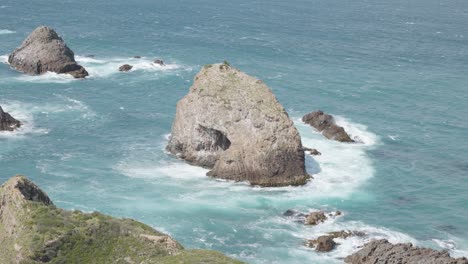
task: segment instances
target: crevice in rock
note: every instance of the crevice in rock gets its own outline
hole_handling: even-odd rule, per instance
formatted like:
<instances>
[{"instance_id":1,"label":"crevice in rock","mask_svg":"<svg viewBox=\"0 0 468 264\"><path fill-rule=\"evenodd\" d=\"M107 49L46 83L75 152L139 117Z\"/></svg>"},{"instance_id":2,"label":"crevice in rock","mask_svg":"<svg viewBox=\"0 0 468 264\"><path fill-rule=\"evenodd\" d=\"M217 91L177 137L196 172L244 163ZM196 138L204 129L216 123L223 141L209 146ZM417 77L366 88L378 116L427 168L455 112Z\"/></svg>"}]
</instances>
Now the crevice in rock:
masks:
<instances>
[{"instance_id":1,"label":"crevice in rock","mask_svg":"<svg viewBox=\"0 0 468 264\"><path fill-rule=\"evenodd\" d=\"M200 134L200 136L203 140L196 145L196 151L218 151L222 150L223 151L227 150L231 146L231 142L228 138L225 133L219 130L218 130L200 125L197 130Z\"/></svg>"}]
</instances>

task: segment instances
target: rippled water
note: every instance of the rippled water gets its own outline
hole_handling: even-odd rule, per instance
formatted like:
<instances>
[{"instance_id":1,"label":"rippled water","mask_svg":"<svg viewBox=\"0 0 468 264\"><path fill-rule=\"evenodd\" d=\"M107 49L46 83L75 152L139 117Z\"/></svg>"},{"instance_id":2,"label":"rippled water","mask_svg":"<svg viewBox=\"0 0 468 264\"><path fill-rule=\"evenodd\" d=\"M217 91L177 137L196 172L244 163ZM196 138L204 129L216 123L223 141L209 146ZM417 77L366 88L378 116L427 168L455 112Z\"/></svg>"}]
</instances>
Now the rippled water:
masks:
<instances>
[{"instance_id":1,"label":"rippled water","mask_svg":"<svg viewBox=\"0 0 468 264\"><path fill-rule=\"evenodd\" d=\"M187 247L215 249L251 263L340 263L342 258L371 238L387 238L394 242L411 242L424 246L447 249L455 256L468 255L468 156L467 152L468 132L468 65L468 3L461 1L414 0L410 1L340 1L336 0L252 1L241 0L224 3L212 0L190 1L80 1L79 5L71 1L51 1L30 5L11 0L1 0L0 5L0 56L0 106L25 123L20 132L0 134L0 182L16 174L26 174L46 190L59 207L89 211L98 210L115 216L135 218L171 234ZM304 187L262 188L207 178L204 170L173 159L164 152L177 101L186 94L194 76L202 65L223 60L265 81L288 111L299 129L305 146L319 149L323 156L307 157L307 169L316 178ZM77 60L91 72L87 80L77 80L61 75L26 76L11 70L6 63L7 56L37 25L53 26L75 52ZM300 121L301 115L320 108L337 116L338 122L364 143L351 145L328 141ZM370 237L342 240L336 251L320 255L304 246L304 241L327 232L342 229L360 230L368 233ZM281 214L290 208L305 212L322 209L344 211L344 216L332 219L317 227L307 227ZM121 73L116 70L123 63L135 65L131 72ZM163 67L150 64L156 58L162 58L169 66Z\"/></svg>"}]
</instances>

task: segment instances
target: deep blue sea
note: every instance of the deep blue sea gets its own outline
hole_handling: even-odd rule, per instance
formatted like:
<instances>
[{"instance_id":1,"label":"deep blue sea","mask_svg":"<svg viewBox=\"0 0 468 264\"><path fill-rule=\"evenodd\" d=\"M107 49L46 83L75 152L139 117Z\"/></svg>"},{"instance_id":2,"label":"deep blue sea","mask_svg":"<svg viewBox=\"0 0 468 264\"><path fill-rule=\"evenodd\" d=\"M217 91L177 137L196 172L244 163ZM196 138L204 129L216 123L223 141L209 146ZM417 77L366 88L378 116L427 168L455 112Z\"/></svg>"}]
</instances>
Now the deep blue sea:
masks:
<instances>
[{"instance_id":1,"label":"deep blue sea","mask_svg":"<svg viewBox=\"0 0 468 264\"><path fill-rule=\"evenodd\" d=\"M106 1L102 0L62 0L34 1L0 0L0 106L25 123L20 132L0 132L0 183L17 174L25 174L43 188L60 207L90 212L96 210L115 216L134 218L170 234L188 248L214 249L250 263L339 263L359 246L372 238L386 238L393 242L411 242L417 245L449 250L453 256L468 256L468 0L238 0L230 1L208 0L189 1L173 0ZM314 179L304 187L262 188L208 178L204 169L188 165L166 154L164 150L175 113L176 102L187 93L195 75L203 65L224 61L265 81L288 111L301 133L304 146L318 148L322 156L307 157L307 166ZM89 71L90 75L85 81L54 74L27 76L10 69L6 57L39 24L54 27L75 53L77 61ZM344 144L328 140L300 121L302 115L318 109L331 113L362 144ZM304 246L305 241L327 232L343 229L367 232L368 236L343 240L334 252L318 253ZM282 215L288 208L306 212L317 210L341 210L345 215L314 227L306 226ZM129 73L118 72L118 67L126 62L135 66ZM162 67L150 63L157 58L163 59L168 66Z\"/></svg>"}]
</instances>

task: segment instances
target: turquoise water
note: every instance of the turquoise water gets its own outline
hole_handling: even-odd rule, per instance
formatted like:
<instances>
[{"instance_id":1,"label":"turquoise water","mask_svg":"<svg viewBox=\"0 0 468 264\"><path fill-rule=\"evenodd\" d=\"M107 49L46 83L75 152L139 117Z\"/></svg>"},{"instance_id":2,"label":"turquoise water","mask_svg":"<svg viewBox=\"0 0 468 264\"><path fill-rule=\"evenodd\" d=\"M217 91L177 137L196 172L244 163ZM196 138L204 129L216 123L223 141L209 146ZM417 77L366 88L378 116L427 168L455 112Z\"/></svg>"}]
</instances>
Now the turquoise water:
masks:
<instances>
[{"instance_id":1,"label":"turquoise water","mask_svg":"<svg viewBox=\"0 0 468 264\"><path fill-rule=\"evenodd\" d=\"M468 95L468 31L468 2L424 0L398 1L278 0L262 1L149 1L48 1L33 5L11 0L0 0L0 55L8 55L36 26L44 24L55 28L75 52L77 60L90 71L90 77L80 81L54 74L32 77L10 70L5 56L0 57L0 106L26 124L19 133L0 133L0 183L16 174L25 174L42 187L60 207L89 211L98 210L115 216L135 218L170 234L187 247L215 249L251 263L340 263L342 258L371 238L386 238L393 242L412 242L418 245L448 249L453 256L468 256ZM252 188L245 184L220 181L206 177L204 169L190 166L167 155L164 151L178 100L186 94L194 76L202 65L224 60L267 83L295 121L306 146L317 148L324 155L307 159L308 170L316 178L306 186L273 189ZM364 143L353 145L330 142L300 122L301 115L320 108L337 116L338 122ZM342 241L336 252L318 254L304 246L304 241L326 232L342 229L363 230L370 236ZM307 211L320 210L341 210L345 215L316 227L306 227L281 214L288 209ZM125 63L136 65L132 72L119 73L116 68ZM154 58L162 58L169 65L165 68L150 65ZM131 59L135 55L142 55L143 59Z\"/></svg>"}]
</instances>

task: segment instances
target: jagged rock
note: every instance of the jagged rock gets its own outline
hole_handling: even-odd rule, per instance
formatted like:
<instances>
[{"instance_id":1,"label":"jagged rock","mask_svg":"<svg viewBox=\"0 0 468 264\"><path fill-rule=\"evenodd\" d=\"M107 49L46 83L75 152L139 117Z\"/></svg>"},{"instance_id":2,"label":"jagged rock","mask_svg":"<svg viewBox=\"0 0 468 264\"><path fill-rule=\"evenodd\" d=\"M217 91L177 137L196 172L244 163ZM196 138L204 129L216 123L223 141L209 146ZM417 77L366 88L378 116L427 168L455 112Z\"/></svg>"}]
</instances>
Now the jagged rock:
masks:
<instances>
[{"instance_id":1,"label":"jagged rock","mask_svg":"<svg viewBox=\"0 0 468 264\"><path fill-rule=\"evenodd\" d=\"M338 238L345 239L352 236L365 236L366 234L362 232L358 231L350 231L340 230L342 231L330 232L326 235L320 236L316 239L308 241L308 246L316 249L316 251L323 252L328 252L332 250L338 245L334 240L334 239Z\"/></svg>"},{"instance_id":2,"label":"jagged rock","mask_svg":"<svg viewBox=\"0 0 468 264\"><path fill-rule=\"evenodd\" d=\"M317 239L309 241L309 247L315 248L316 251L321 252L329 252L333 250L336 246L337 245L335 241L329 236L321 236L317 238Z\"/></svg>"},{"instance_id":3,"label":"jagged rock","mask_svg":"<svg viewBox=\"0 0 468 264\"><path fill-rule=\"evenodd\" d=\"M468 264L468 258L451 258L447 251L439 251L431 249L414 247L412 244L392 244L386 240L375 240L368 243L355 253L345 258L345 263L358 264L434 264Z\"/></svg>"},{"instance_id":4,"label":"jagged rock","mask_svg":"<svg viewBox=\"0 0 468 264\"><path fill-rule=\"evenodd\" d=\"M163 66L165 65L164 61L160 60L161 59L157 59L153 62L158 65Z\"/></svg>"},{"instance_id":5,"label":"jagged rock","mask_svg":"<svg viewBox=\"0 0 468 264\"><path fill-rule=\"evenodd\" d=\"M69 74L76 78L83 78L89 75L87 71L81 66L76 63L73 52L58 35L53 29L45 26L42 26L37 28L25 39L20 47L14 50L8 59L10 66L19 71L33 75L38 75L49 71L64 74Z\"/></svg>"},{"instance_id":6,"label":"jagged rock","mask_svg":"<svg viewBox=\"0 0 468 264\"><path fill-rule=\"evenodd\" d=\"M129 219L118 219L98 213L83 213L79 211L67 211L55 207L47 194L24 176L14 176L0 187L0 241L1 263L29 263L33 264L46 263L115 263L234 263L241 263L216 252L207 250L186 250L176 241L166 234L161 233L142 223Z\"/></svg>"},{"instance_id":7,"label":"jagged rock","mask_svg":"<svg viewBox=\"0 0 468 264\"><path fill-rule=\"evenodd\" d=\"M303 116L302 120L306 123L317 129L320 132L326 137L330 139L342 142L355 142L346 132L343 127L337 126L333 117L332 116L321 111L315 111L317 112L312 112Z\"/></svg>"},{"instance_id":8,"label":"jagged rock","mask_svg":"<svg viewBox=\"0 0 468 264\"><path fill-rule=\"evenodd\" d=\"M299 134L284 109L267 86L262 82L226 64L206 65L197 75L189 93L178 102L175 120L172 127L172 132L167 150L192 164L210 168L209 176L238 181L249 181L252 185L271 186L304 185L310 177L305 171L304 154Z\"/></svg>"},{"instance_id":9,"label":"jagged rock","mask_svg":"<svg viewBox=\"0 0 468 264\"><path fill-rule=\"evenodd\" d=\"M125 72L130 71L133 67L134 66L127 64L125 64L119 67L119 71L123 71Z\"/></svg>"},{"instance_id":10,"label":"jagged rock","mask_svg":"<svg viewBox=\"0 0 468 264\"><path fill-rule=\"evenodd\" d=\"M20 127L21 126L21 122L12 117L9 113L3 111L2 107L0 105L0 131L12 131Z\"/></svg>"},{"instance_id":11,"label":"jagged rock","mask_svg":"<svg viewBox=\"0 0 468 264\"><path fill-rule=\"evenodd\" d=\"M359 231L352 231L340 230L342 231L338 231L330 232L326 235L332 238L332 239L339 238L345 239L352 236L356 236L361 237L367 235L363 232Z\"/></svg>"},{"instance_id":12,"label":"jagged rock","mask_svg":"<svg viewBox=\"0 0 468 264\"><path fill-rule=\"evenodd\" d=\"M328 219L324 212L322 211L317 211L319 212L315 212L311 213L306 217L305 222L306 225L316 225L322 223Z\"/></svg>"},{"instance_id":13,"label":"jagged rock","mask_svg":"<svg viewBox=\"0 0 468 264\"><path fill-rule=\"evenodd\" d=\"M318 156L322 154L316 149L309 148L305 147L303 147L303 149L304 151L309 153L311 155Z\"/></svg>"}]
</instances>

